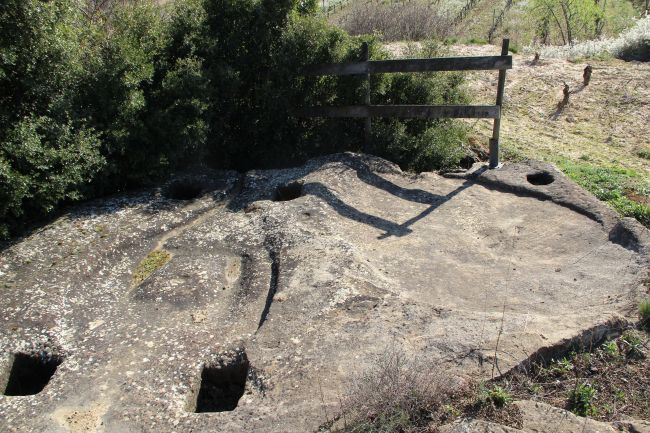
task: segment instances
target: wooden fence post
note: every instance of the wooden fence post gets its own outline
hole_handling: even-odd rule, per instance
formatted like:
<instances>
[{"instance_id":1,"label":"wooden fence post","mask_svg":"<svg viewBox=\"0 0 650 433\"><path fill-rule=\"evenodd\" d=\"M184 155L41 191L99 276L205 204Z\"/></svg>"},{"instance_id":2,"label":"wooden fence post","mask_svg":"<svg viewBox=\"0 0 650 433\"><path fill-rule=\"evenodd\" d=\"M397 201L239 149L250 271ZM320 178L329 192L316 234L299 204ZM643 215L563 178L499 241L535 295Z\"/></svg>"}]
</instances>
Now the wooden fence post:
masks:
<instances>
[{"instance_id":1,"label":"wooden fence post","mask_svg":"<svg viewBox=\"0 0 650 433\"><path fill-rule=\"evenodd\" d=\"M585 87L589 85L590 81L593 71L593 69L591 65L587 65L584 70L583 75L583 86Z\"/></svg>"},{"instance_id":2,"label":"wooden fence post","mask_svg":"<svg viewBox=\"0 0 650 433\"><path fill-rule=\"evenodd\" d=\"M494 120L493 131L493 135L489 143L489 168L493 169L499 167L499 144L501 116L500 116ZM502 108L505 87L506 73L506 69L501 69L499 72L496 105ZM509 51L509 39L503 39L501 56L507 56Z\"/></svg>"},{"instance_id":3,"label":"wooden fence post","mask_svg":"<svg viewBox=\"0 0 650 433\"><path fill-rule=\"evenodd\" d=\"M365 119L364 131L364 135L363 152L367 153L369 149L371 137L372 119L369 114ZM369 72L365 75L365 88L366 92L365 99L365 104L368 108L371 104L371 76ZM362 46L362 61L367 62L369 61L369 47L367 42L364 42Z\"/></svg>"}]
</instances>

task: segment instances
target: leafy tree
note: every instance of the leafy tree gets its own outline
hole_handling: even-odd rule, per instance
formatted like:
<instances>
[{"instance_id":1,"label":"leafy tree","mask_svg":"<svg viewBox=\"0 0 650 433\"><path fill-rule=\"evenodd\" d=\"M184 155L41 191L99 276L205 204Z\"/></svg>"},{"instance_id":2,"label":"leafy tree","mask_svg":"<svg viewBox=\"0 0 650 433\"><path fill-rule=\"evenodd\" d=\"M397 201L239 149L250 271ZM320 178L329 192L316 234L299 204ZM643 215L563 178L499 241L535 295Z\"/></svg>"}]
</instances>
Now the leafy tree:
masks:
<instances>
[{"instance_id":1,"label":"leafy tree","mask_svg":"<svg viewBox=\"0 0 650 433\"><path fill-rule=\"evenodd\" d=\"M83 41L76 25L78 18L77 4L72 1L4 0L0 5L0 237L6 236L10 229L30 219L51 211L62 201L78 199L82 197L89 183L104 164L99 148L99 140L96 132L87 125L83 118L75 118L72 113L73 95L82 74L81 60L78 48Z\"/></svg>"},{"instance_id":2,"label":"leafy tree","mask_svg":"<svg viewBox=\"0 0 650 433\"><path fill-rule=\"evenodd\" d=\"M176 168L206 162L222 168L250 169L292 165L314 155L361 148L362 122L350 119L305 119L292 115L296 108L309 105L356 104L364 98L363 77L303 77L300 71L309 64L359 60L363 41L369 42L372 59L387 58L375 37L352 37L316 14L317 0L183 0L162 7L152 0L113 1L91 0L4 0L0 5L0 238L29 220L47 214L64 203L153 182ZM463 155L464 129L451 120L375 120L374 152L397 161L405 168L420 170L454 166ZM458 74L388 74L372 77L372 97L375 103L463 104Z\"/></svg>"},{"instance_id":3,"label":"leafy tree","mask_svg":"<svg viewBox=\"0 0 650 433\"><path fill-rule=\"evenodd\" d=\"M577 37L583 36L590 37L594 35L597 29L602 29L602 21L604 17L604 12L596 0L533 0L530 7L531 13L535 16L539 23L539 28L544 31L548 29L549 25L553 27L558 33L564 45L569 44L573 44ZM542 40L547 39L546 34L540 34Z\"/></svg>"}]
</instances>

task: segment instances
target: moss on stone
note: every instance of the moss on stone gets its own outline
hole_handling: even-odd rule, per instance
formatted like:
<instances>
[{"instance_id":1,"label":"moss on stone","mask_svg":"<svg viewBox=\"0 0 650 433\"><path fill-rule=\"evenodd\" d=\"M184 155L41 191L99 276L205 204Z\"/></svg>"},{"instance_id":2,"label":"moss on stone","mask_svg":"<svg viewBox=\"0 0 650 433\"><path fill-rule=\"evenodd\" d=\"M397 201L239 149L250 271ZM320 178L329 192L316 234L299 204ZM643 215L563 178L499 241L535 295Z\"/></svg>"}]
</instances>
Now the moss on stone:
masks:
<instances>
[{"instance_id":1,"label":"moss on stone","mask_svg":"<svg viewBox=\"0 0 650 433\"><path fill-rule=\"evenodd\" d=\"M154 250L147 255L138 265L133 276L133 285L138 286L156 271L164 266L171 259L171 255L168 251L162 250Z\"/></svg>"}]
</instances>

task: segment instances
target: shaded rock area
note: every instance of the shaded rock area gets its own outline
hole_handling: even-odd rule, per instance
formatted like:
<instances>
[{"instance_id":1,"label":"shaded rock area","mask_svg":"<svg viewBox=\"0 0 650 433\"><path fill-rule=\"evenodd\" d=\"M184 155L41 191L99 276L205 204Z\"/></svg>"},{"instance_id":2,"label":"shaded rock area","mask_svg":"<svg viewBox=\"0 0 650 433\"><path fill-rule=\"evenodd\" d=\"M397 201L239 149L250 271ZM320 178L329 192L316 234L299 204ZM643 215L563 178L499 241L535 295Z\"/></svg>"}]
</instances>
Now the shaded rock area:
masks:
<instances>
[{"instance_id":1,"label":"shaded rock area","mask_svg":"<svg viewBox=\"0 0 650 433\"><path fill-rule=\"evenodd\" d=\"M299 168L245 173L212 172L190 175L158 189L86 204L0 252L0 385L5 389L16 354L59 361L43 391L32 395L0 396L0 431L213 432L311 432L336 414L349 380L368 365L371 357L397 345L435 368L455 374L488 377L502 374L567 341L590 342L611 333L635 317L648 265L648 232L633 221L623 220L548 164L509 164L492 172L478 165L468 172L444 175L432 173L407 174L383 159L355 154L339 154L311 161ZM168 250L172 259L136 287L132 274L144 257L156 249Z\"/></svg>"}]
</instances>

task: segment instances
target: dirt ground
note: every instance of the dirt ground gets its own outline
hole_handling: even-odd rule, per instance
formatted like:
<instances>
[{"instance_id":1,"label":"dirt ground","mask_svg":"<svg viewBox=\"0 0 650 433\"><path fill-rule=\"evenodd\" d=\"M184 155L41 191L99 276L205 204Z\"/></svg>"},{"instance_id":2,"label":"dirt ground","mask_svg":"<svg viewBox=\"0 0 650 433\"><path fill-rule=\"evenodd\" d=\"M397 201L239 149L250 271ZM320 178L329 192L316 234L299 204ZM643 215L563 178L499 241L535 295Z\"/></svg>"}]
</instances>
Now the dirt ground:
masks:
<instances>
[{"instance_id":1,"label":"dirt ground","mask_svg":"<svg viewBox=\"0 0 650 433\"><path fill-rule=\"evenodd\" d=\"M514 54L513 59L514 66L507 76L502 134L503 146L507 156L533 158L554 162L561 158L576 159L590 162L594 164L618 165L637 170L648 176L650 161L637 155L642 151L650 151L650 138L646 129L650 119L650 63L626 62L614 59L576 62L560 59L542 59L536 64L532 64L533 55ZM494 103L497 79L496 72L468 72L467 88L475 104ZM457 45L450 48L451 56L499 55L499 47L490 45ZM472 134L485 143L491 132L491 124L488 120L472 121ZM561 113L557 113L557 103L561 101L564 81L568 84L572 93L569 104ZM406 43L392 43L385 47L397 57L406 52ZM592 79L588 87L582 87L583 71L587 63L593 67Z\"/></svg>"}]
</instances>

